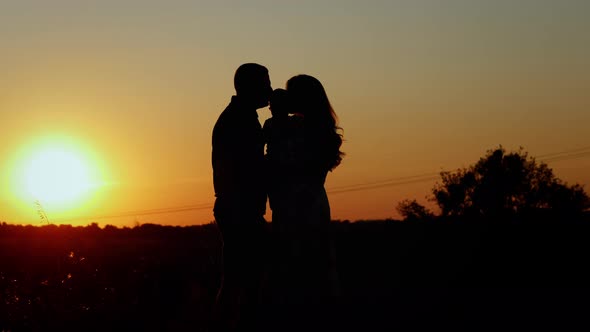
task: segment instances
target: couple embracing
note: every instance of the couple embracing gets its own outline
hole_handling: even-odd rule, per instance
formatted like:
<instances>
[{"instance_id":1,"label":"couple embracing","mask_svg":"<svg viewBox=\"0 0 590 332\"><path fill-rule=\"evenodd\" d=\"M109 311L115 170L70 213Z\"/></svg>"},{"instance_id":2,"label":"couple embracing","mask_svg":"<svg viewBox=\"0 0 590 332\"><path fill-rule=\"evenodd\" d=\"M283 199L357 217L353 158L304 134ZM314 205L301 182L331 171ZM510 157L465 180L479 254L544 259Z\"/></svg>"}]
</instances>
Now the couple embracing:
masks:
<instances>
[{"instance_id":1,"label":"couple embracing","mask_svg":"<svg viewBox=\"0 0 590 332\"><path fill-rule=\"evenodd\" d=\"M223 281L217 300L217 311L227 330L249 329L256 326L261 300L262 280L266 280L265 287L277 309L287 302L290 311L313 307L312 298L328 295L335 285L334 277L330 275L330 243L326 235L330 217L330 208L324 185L327 173L339 165L343 154L340 150L342 139L338 131L335 115L322 84L312 76L298 75L288 80L286 88L273 91L267 68L259 64L249 63L239 67L233 77L236 94L218 119L213 131L212 165L216 199L214 210L215 219L223 238ZM262 128L256 111L270 104L272 115ZM268 234L264 216L268 197L272 213L272 236ZM271 260L271 269L265 268Z\"/></svg>"}]
</instances>

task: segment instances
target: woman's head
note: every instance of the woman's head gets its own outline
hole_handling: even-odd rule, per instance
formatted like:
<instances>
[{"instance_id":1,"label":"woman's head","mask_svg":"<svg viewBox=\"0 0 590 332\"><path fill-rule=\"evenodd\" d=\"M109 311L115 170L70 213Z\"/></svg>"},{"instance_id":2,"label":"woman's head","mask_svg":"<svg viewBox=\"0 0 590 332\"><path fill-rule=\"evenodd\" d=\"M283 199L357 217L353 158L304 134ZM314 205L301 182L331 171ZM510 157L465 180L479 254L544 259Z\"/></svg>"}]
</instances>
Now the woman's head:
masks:
<instances>
[{"instance_id":1,"label":"woman's head","mask_svg":"<svg viewBox=\"0 0 590 332\"><path fill-rule=\"evenodd\" d=\"M296 112L303 114L305 121L305 125L314 141L314 148L319 155L317 157L325 162L326 167L331 170L340 164L343 154L339 149L342 143L342 138L338 131L340 129L337 125L337 117L331 105L325 90L323 86L318 79L308 75L297 75L288 80L287 85L287 90L293 106Z\"/></svg>"},{"instance_id":2,"label":"woman's head","mask_svg":"<svg viewBox=\"0 0 590 332\"><path fill-rule=\"evenodd\" d=\"M316 124L323 124L331 126L336 126L336 115L330 103L325 90L320 81L313 77L308 75L297 75L288 80L287 84L287 88L295 109Z\"/></svg>"}]
</instances>

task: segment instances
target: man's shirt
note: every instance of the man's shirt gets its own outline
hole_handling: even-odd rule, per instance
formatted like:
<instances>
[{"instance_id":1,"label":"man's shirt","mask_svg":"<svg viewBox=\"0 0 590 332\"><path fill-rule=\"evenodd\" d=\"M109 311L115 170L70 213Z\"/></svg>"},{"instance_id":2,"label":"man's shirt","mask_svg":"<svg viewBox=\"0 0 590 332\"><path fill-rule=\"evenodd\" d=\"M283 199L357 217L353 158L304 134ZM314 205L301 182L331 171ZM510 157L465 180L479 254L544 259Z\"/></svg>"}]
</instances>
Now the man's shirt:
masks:
<instances>
[{"instance_id":1,"label":"man's shirt","mask_svg":"<svg viewBox=\"0 0 590 332\"><path fill-rule=\"evenodd\" d=\"M215 194L217 198L214 212L233 212L261 215L265 214L266 202L266 193L264 181L264 137L256 109L245 107L240 101L238 97L234 95L230 103L220 116L213 130L212 147L212 157L213 175Z\"/></svg>"}]
</instances>

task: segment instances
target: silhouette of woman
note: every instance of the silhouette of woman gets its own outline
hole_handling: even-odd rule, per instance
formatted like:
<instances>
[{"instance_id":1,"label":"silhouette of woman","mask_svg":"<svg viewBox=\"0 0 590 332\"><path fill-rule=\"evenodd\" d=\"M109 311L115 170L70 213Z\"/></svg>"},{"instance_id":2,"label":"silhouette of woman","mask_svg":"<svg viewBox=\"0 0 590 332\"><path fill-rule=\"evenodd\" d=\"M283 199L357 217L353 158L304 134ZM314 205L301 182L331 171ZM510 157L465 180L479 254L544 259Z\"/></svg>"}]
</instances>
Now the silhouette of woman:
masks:
<instances>
[{"instance_id":1,"label":"silhouette of woman","mask_svg":"<svg viewBox=\"0 0 590 332\"><path fill-rule=\"evenodd\" d=\"M314 77L307 75L299 75L290 79L287 83L287 89L294 108L304 117L304 149L299 157L301 168L297 178L300 192L296 199L298 215L298 222L310 227L324 227L330 222L330 208L324 185L328 173L340 164L343 154L340 150L342 142L342 136L338 133L337 118L322 84Z\"/></svg>"},{"instance_id":2,"label":"silhouette of woman","mask_svg":"<svg viewBox=\"0 0 590 332\"><path fill-rule=\"evenodd\" d=\"M297 139L292 140L299 146L291 147L293 159L285 169L272 170L273 178L276 197L270 197L273 211L273 228L277 242L279 291L283 297L281 301L291 307L284 311L289 315L295 313L304 314L296 319L287 319L287 321L303 321L322 317L311 317L312 312L318 313L324 299L333 294L336 281L334 276L332 249L327 229L331 220L330 207L324 184L328 173L340 164L343 154L340 150L343 137L338 133L337 118L321 82L310 75L298 75L288 80L286 88L291 109L302 119L302 125L298 126Z\"/></svg>"}]
</instances>

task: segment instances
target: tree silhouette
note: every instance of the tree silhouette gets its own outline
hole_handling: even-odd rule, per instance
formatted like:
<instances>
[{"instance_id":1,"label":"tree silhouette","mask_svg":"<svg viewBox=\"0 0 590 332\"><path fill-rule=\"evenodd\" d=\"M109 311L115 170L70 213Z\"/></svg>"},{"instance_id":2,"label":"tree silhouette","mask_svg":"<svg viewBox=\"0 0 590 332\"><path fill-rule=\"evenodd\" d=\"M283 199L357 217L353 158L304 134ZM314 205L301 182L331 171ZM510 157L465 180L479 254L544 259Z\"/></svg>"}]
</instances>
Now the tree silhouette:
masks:
<instances>
[{"instance_id":1,"label":"tree silhouette","mask_svg":"<svg viewBox=\"0 0 590 332\"><path fill-rule=\"evenodd\" d=\"M443 216L474 214L488 216L497 216L524 212L545 209L561 213L580 213L590 208L590 200L583 187L578 184L570 186L556 177L551 169L544 163L539 163L521 148L518 152L508 152L500 145L497 149L491 150L474 165L467 168L459 169L455 172L441 172L442 183L437 183L433 189L434 200L440 208Z\"/></svg>"}]
</instances>

